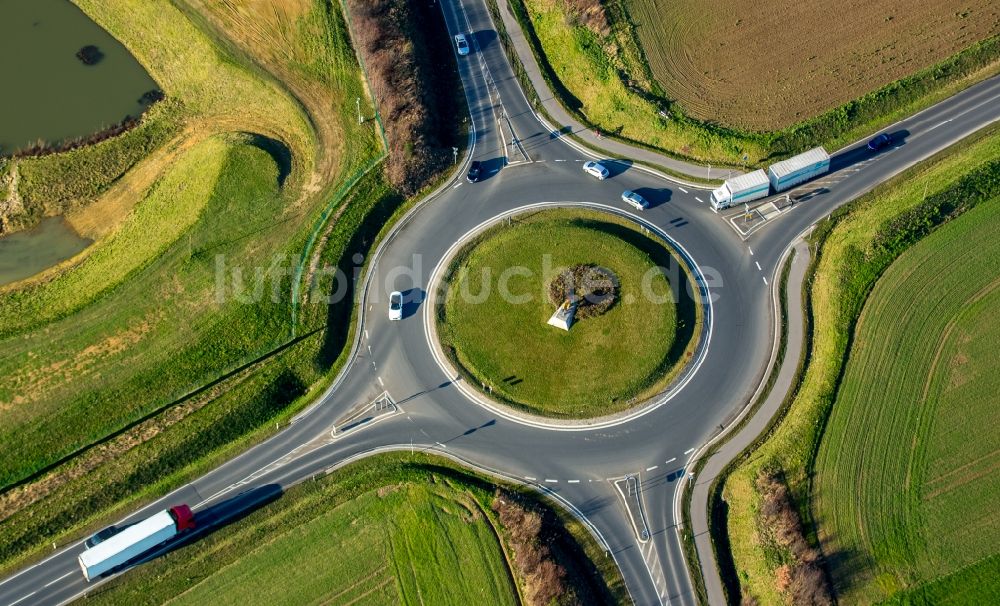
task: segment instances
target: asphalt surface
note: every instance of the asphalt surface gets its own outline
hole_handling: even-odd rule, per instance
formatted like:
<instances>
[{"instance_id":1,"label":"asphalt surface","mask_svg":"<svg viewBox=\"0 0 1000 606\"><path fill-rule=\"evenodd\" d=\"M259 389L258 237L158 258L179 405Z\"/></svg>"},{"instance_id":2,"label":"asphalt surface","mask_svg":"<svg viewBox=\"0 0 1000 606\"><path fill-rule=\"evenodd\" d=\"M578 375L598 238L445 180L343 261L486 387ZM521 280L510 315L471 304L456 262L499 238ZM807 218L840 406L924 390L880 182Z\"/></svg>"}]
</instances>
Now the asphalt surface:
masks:
<instances>
[{"instance_id":1,"label":"asphalt surface","mask_svg":"<svg viewBox=\"0 0 1000 606\"><path fill-rule=\"evenodd\" d=\"M439 452L497 474L539 487L588 524L620 567L635 604L696 604L679 541L676 500L693 453L731 424L755 392L769 364L774 328L771 287L780 257L801 232L844 202L1000 117L1000 78L984 82L886 130L899 135L896 146L873 155L860 142L834 157L836 171L797 190L810 198L773 217L745 239L727 217L708 208L706 191L679 185L624 161L611 163L612 178L599 182L580 170L586 156L538 122L516 82L482 0L447 0L441 4L450 32L472 32L473 53L458 60L476 135L470 157L486 164L482 182L465 183L465 165L442 190L408 216L379 248L363 288L363 311L352 360L319 401L283 431L125 519L132 522L177 503L189 503L203 519L223 520L256 501L276 498L282 489L359 457L390 448ZM702 279L711 330L699 364L682 388L643 405L640 416L572 427L529 424L479 404L438 362L427 331L432 311L425 300L431 274L455 243L486 220L537 203L591 203L628 213L619 196L624 188L639 191L655 204L641 218L684 250ZM86 595L108 580L85 582L75 561L83 546L77 542L0 582L0 605L64 603ZM634 475L647 538L636 535L633 511L615 487L615 480ZM407 294L403 321L389 322L386 311L388 294L395 289ZM380 396L385 391L396 404L344 419Z\"/></svg>"}]
</instances>

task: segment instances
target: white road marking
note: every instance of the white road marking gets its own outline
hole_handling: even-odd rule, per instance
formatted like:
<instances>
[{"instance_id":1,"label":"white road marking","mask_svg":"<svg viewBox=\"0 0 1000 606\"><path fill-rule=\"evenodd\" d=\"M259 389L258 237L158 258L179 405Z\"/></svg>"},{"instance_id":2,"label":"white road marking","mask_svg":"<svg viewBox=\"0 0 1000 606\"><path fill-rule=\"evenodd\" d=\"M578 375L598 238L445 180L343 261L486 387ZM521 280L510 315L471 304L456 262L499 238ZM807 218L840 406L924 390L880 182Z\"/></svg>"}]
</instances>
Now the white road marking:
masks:
<instances>
[{"instance_id":1,"label":"white road marking","mask_svg":"<svg viewBox=\"0 0 1000 606\"><path fill-rule=\"evenodd\" d=\"M684 455L688 455L689 454L695 450L694 448L690 448L683 453Z\"/></svg>"},{"instance_id":2,"label":"white road marking","mask_svg":"<svg viewBox=\"0 0 1000 606\"><path fill-rule=\"evenodd\" d=\"M704 201L699 197L695 196L695 199L700 203L704 203Z\"/></svg>"},{"instance_id":3,"label":"white road marking","mask_svg":"<svg viewBox=\"0 0 1000 606\"><path fill-rule=\"evenodd\" d=\"M380 386L384 387L384 383L381 377L379 375L377 378L380 385Z\"/></svg>"},{"instance_id":4,"label":"white road marking","mask_svg":"<svg viewBox=\"0 0 1000 606\"><path fill-rule=\"evenodd\" d=\"M575 480L568 480L568 483L578 483L581 481L577 479L573 479Z\"/></svg>"},{"instance_id":5,"label":"white road marking","mask_svg":"<svg viewBox=\"0 0 1000 606\"><path fill-rule=\"evenodd\" d=\"M654 470L658 468L658 465L654 465L646 468L646 472Z\"/></svg>"},{"instance_id":6,"label":"white road marking","mask_svg":"<svg viewBox=\"0 0 1000 606\"><path fill-rule=\"evenodd\" d=\"M759 263L760 262L755 261L755 264L758 270L761 271L762 271L762 269Z\"/></svg>"},{"instance_id":7,"label":"white road marking","mask_svg":"<svg viewBox=\"0 0 1000 606\"><path fill-rule=\"evenodd\" d=\"M67 573L56 579L44 585L44 587L48 587L55 584L72 575L75 574L75 571L70 571L72 572Z\"/></svg>"},{"instance_id":8,"label":"white road marking","mask_svg":"<svg viewBox=\"0 0 1000 606\"><path fill-rule=\"evenodd\" d=\"M667 464L668 464L676 460L676 457L670 459L664 462Z\"/></svg>"},{"instance_id":9,"label":"white road marking","mask_svg":"<svg viewBox=\"0 0 1000 606\"><path fill-rule=\"evenodd\" d=\"M31 597L37 593L37 591L34 591L13 602L11 602L9 606L13 606Z\"/></svg>"},{"instance_id":10,"label":"white road marking","mask_svg":"<svg viewBox=\"0 0 1000 606\"><path fill-rule=\"evenodd\" d=\"M462 185L462 183L460 182L458 183L457 183L451 188L454 189L455 189Z\"/></svg>"},{"instance_id":11,"label":"white road marking","mask_svg":"<svg viewBox=\"0 0 1000 606\"><path fill-rule=\"evenodd\" d=\"M566 160L564 159L556 159L555 162L566 162Z\"/></svg>"},{"instance_id":12,"label":"white road marking","mask_svg":"<svg viewBox=\"0 0 1000 606\"><path fill-rule=\"evenodd\" d=\"M536 481L537 478L529 476L525 476L525 479L531 481Z\"/></svg>"},{"instance_id":13,"label":"white road marking","mask_svg":"<svg viewBox=\"0 0 1000 606\"><path fill-rule=\"evenodd\" d=\"M442 448L446 448L446 445L440 442L435 442L436 445Z\"/></svg>"},{"instance_id":14,"label":"white road marking","mask_svg":"<svg viewBox=\"0 0 1000 606\"><path fill-rule=\"evenodd\" d=\"M763 277L762 278L765 284L767 285L768 283L766 277L761 276Z\"/></svg>"},{"instance_id":15,"label":"white road marking","mask_svg":"<svg viewBox=\"0 0 1000 606\"><path fill-rule=\"evenodd\" d=\"M754 254L751 247L748 246L748 249L751 256L755 255Z\"/></svg>"},{"instance_id":16,"label":"white road marking","mask_svg":"<svg viewBox=\"0 0 1000 606\"><path fill-rule=\"evenodd\" d=\"M682 192L686 194L688 193L688 191L682 187L678 186L678 189Z\"/></svg>"},{"instance_id":17,"label":"white road marking","mask_svg":"<svg viewBox=\"0 0 1000 606\"><path fill-rule=\"evenodd\" d=\"M954 119L948 119L933 126L927 129L924 133L929 132L952 121Z\"/></svg>"},{"instance_id":18,"label":"white road marking","mask_svg":"<svg viewBox=\"0 0 1000 606\"><path fill-rule=\"evenodd\" d=\"M558 483L558 480L556 479L545 479L544 481L547 483Z\"/></svg>"}]
</instances>

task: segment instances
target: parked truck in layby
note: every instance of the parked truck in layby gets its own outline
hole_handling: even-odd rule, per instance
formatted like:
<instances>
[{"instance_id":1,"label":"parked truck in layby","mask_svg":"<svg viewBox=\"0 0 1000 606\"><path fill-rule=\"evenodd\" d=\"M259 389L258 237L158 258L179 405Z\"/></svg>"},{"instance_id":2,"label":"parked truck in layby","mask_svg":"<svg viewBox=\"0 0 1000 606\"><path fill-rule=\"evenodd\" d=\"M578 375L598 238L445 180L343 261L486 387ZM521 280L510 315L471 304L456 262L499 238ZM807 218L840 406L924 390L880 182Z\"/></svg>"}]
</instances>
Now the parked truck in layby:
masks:
<instances>
[{"instance_id":1,"label":"parked truck in layby","mask_svg":"<svg viewBox=\"0 0 1000 606\"><path fill-rule=\"evenodd\" d=\"M106 538L101 539L95 543L93 539L102 535L104 530L87 542L88 548L78 556L78 561L85 578L90 581L132 560L182 533L195 527L194 515L188 505L178 505L135 524L125 527Z\"/></svg>"},{"instance_id":2,"label":"parked truck in layby","mask_svg":"<svg viewBox=\"0 0 1000 606\"><path fill-rule=\"evenodd\" d=\"M716 210L720 210L762 198L773 192L778 193L829 171L830 157L823 147L818 147L770 166L766 172L762 169L726 180L721 187L713 191L710 198L712 205Z\"/></svg>"}]
</instances>

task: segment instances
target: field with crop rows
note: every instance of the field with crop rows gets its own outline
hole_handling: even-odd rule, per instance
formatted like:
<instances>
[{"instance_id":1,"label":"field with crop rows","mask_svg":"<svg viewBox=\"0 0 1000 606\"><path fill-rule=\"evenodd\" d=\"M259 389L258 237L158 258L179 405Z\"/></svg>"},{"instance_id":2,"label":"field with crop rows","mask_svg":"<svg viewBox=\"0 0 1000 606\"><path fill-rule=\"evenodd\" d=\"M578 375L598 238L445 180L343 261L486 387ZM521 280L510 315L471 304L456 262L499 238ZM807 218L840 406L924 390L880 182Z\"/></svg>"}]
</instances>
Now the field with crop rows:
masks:
<instances>
[{"instance_id":1,"label":"field with crop rows","mask_svg":"<svg viewBox=\"0 0 1000 606\"><path fill-rule=\"evenodd\" d=\"M994 128L966 140L883 185L846 207L837 221L820 224L822 247L809 291L813 329L809 361L788 411L769 437L725 479L722 497L727 508L726 526L740 592L765 604L778 603L786 599L780 586L780 571L791 558L772 540L770 531L760 520L761 497L754 484L762 470L779 470L801 512L808 514L813 480L812 472L814 456L847 354L854 319L861 313L865 295L887 262L873 252L873 241L883 226L921 206L923 201L956 189L971 171L981 170L1000 157L1000 137ZM806 521L822 527L823 519Z\"/></svg>"},{"instance_id":2,"label":"field with crop rows","mask_svg":"<svg viewBox=\"0 0 1000 606\"><path fill-rule=\"evenodd\" d=\"M825 554L829 557L841 600L847 603L873 603L975 565L1000 552L1000 531L994 515L1000 503L1000 455L996 431L996 395L1000 390L1000 322L995 311L1000 303L1000 199L994 199L948 224L900 257L879 281L863 311L846 372L816 459L815 510ZM983 586L974 567L966 581L985 590L967 596L982 604L996 600L997 584Z\"/></svg>"},{"instance_id":3,"label":"field with crop rows","mask_svg":"<svg viewBox=\"0 0 1000 606\"><path fill-rule=\"evenodd\" d=\"M851 0L834 4L781 0L630 0L626 2L652 73L670 98L678 102L687 115L745 129L764 131L779 129L816 115L940 61L978 41L1000 33L1000 6L992 0L890 0L878 2Z\"/></svg>"}]
</instances>

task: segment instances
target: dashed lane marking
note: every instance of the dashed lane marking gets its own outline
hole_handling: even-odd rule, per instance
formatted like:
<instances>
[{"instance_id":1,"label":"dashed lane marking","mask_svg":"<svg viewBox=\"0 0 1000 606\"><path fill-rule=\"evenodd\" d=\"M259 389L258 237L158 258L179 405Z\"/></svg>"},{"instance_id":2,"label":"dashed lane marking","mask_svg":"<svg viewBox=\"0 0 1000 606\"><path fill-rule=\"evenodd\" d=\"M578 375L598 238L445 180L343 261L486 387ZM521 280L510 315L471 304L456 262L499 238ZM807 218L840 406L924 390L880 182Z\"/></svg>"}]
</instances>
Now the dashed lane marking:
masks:
<instances>
[{"instance_id":1,"label":"dashed lane marking","mask_svg":"<svg viewBox=\"0 0 1000 606\"><path fill-rule=\"evenodd\" d=\"M683 453L684 455L688 455L689 454L695 450L694 448L690 448Z\"/></svg>"},{"instance_id":2,"label":"dashed lane marking","mask_svg":"<svg viewBox=\"0 0 1000 606\"><path fill-rule=\"evenodd\" d=\"M525 476L525 479L531 481L536 481L537 479L537 478L529 476Z\"/></svg>"},{"instance_id":3,"label":"dashed lane marking","mask_svg":"<svg viewBox=\"0 0 1000 606\"><path fill-rule=\"evenodd\" d=\"M577 479L573 479L575 480L569 480L566 482L571 483L578 483L581 481Z\"/></svg>"},{"instance_id":4,"label":"dashed lane marking","mask_svg":"<svg viewBox=\"0 0 1000 606\"><path fill-rule=\"evenodd\" d=\"M545 479L544 481L547 483L558 483L559 480L555 479Z\"/></svg>"},{"instance_id":5,"label":"dashed lane marking","mask_svg":"<svg viewBox=\"0 0 1000 606\"><path fill-rule=\"evenodd\" d=\"M758 270L758 271L762 271L762 269L759 263L760 262L755 261L755 264Z\"/></svg>"},{"instance_id":6,"label":"dashed lane marking","mask_svg":"<svg viewBox=\"0 0 1000 606\"><path fill-rule=\"evenodd\" d=\"M556 159L555 162L566 162L566 160L564 159Z\"/></svg>"},{"instance_id":7,"label":"dashed lane marking","mask_svg":"<svg viewBox=\"0 0 1000 606\"><path fill-rule=\"evenodd\" d=\"M658 465L654 465L646 468L646 472L654 470L658 468Z\"/></svg>"},{"instance_id":8,"label":"dashed lane marking","mask_svg":"<svg viewBox=\"0 0 1000 606\"><path fill-rule=\"evenodd\" d=\"M451 188L454 189L455 189L462 185L462 183L460 182L458 183L457 183Z\"/></svg>"},{"instance_id":9,"label":"dashed lane marking","mask_svg":"<svg viewBox=\"0 0 1000 606\"><path fill-rule=\"evenodd\" d=\"M695 199L700 203L704 203L704 201L699 197L695 196Z\"/></svg>"},{"instance_id":10,"label":"dashed lane marking","mask_svg":"<svg viewBox=\"0 0 1000 606\"><path fill-rule=\"evenodd\" d=\"M664 462L667 464L668 464L676 460L676 457L674 457L670 459Z\"/></svg>"},{"instance_id":11,"label":"dashed lane marking","mask_svg":"<svg viewBox=\"0 0 1000 606\"><path fill-rule=\"evenodd\" d=\"M11 602L9 606L13 606L28 599L37 593L37 591L34 591L24 596L13 602Z\"/></svg>"},{"instance_id":12,"label":"dashed lane marking","mask_svg":"<svg viewBox=\"0 0 1000 606\"><path fill-rule=\"evenodd\" d=\"M682 187L678 186L678 189L682 192L686 194L688 193L688 191Z\"/></svg>"},{"instance_id":13,"label":"dashed lane marking","mask_svg":"<svg viewBox=\"0 0 1000 606\"><path fill-rule=\"evenodd\" d=\"M766 286L768 283L768 282L766 278L767 277L762 276L762 278Z\"/></svg>"},{"instance_id":14,"label":"dashed lane marking","mask_svg":"<svg viewBox=\"0 0 1000 606\"><path fill-rule=\"evenodd\" d=\"M48 587L55 584L72 575L75 574L75 571L70 571L72 572L67 573L52 581L44 585L44 587Z\"/></svg>"},{"instance_id":15,"label":"dashed lane marking","mask_svg":"<svg viewBox=\"0 0 1000 606\"><path fill-rule=\"evenodd\" d=\"M748 246L748 249L751 256L755 255L754 254L751 247Z\"/></svg>"}]
</instances>

